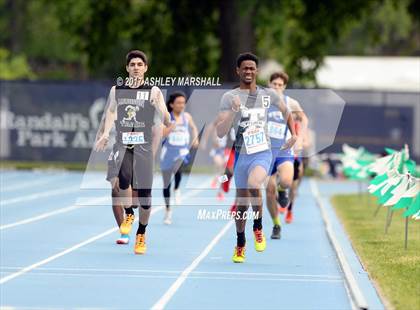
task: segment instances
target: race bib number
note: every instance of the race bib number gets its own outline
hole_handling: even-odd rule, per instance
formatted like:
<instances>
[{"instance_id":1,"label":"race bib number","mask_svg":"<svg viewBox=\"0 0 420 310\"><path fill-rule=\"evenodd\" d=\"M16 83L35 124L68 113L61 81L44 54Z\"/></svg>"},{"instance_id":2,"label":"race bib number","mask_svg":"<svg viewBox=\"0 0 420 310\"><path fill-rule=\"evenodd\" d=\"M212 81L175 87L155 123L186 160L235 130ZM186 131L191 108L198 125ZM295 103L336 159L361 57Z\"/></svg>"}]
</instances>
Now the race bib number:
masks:
<instances>
[{"instance_id":1,"label":"race bib number","mask_svg":"<svg viewBox=\"0 0 420 310\"><path fill-rule=\"evenodd\" d=\"M273 138L278 139L284 139L285 136L286 126L285 124L282 124L270 121L270 122L267 123L268 129L268 135Z\"/></svg>"},{"instance_id":2,"label":"race bib number","mask_svg":"<svg viewBox=\"0 0 420 310\"><path fill-rule=\"evenodd\" d=\"M144 133L142 132L123 132L122 135L122 140L123 144L127 145L134 144L145 144Z\"/></svg>"},{"instance_id":3,"label":"race bib number","mask_svg":"<svg viewBox=\"0 0 420 310\"><path fill-rule=\"evenodd\" d=\"M183 132L171 132L169 136L169 142L171 145L178 146L183 146L188 144L188 139L187 135Z\"/></svg>"},{"instance_id":4,"label":"race bib number","mask_svg":"<svg viewBox=\"0 0 420 310\"><path fill-rule=\"evenodd\" d=\"M265 133L263 129L264 128L256 128L254 129L249 129L243 133L243 137L247 154L252 154L266 150L269 148Z\"/></svg>"}]
</instances>

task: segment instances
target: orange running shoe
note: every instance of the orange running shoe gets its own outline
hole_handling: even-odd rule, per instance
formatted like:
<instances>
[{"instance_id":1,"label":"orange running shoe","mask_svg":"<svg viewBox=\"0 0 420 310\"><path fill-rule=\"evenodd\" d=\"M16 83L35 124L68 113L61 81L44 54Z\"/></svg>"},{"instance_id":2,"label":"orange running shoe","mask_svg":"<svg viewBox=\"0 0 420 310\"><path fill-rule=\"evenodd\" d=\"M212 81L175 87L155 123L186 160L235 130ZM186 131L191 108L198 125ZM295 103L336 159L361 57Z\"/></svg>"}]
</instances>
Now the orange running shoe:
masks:
<instances>
[{"instance_id":1,"label":"orange running shoe","mask_svg":"<svg viewBox=\"0 0 420 310\"><path fill-rule=\"evenodd\" d=\"M136 237L135 247L134 250L135 254L145 254L147 248L146 245L145 238L145 234L137 234Z\"/></svg>"},{"instance_id":2,"label":"orange running shoe","mask_svg":"<svg viewBox=\"0 0 420 310\"><path fill-rule=\"evenodd\" d=\"M277 204L278 209L279 213L284 214L286 212L287 208L288 207L284 207L284 209L281 205L280 207L280 204Z\"/></svg>"},{"instance_id":3,"label":"orange running shoe","mask_svg":"<svg viewBox=\"0 0 420 310\"><path fill-rule=\"evenodd\" d=\"M233 254L232 261L235 263L243 263L245 260L245 245L244 247L240 247L236 246L234 252L234 256Z\"/></svg>"},{"instance_id":4,"label":"orange running shoe","mask_svg":"<svg viewBox=\"0 0 420 310\"><path fill-rule=\"evenodd\" d=\"M293 215L292 211L289 210L287 213L285 220L287 224L288 224L292 223L293 219Z\"/></svg>"},{"instance_id":5,"label":"orange running shoe","mask_svg":"<svg viewBox=\"0 0 420 310\"><path fill-rule=\"evenodd\" d=\"M120 232L122 235L126 235L130 233L132 228L132 225L135 219L135 218L134 214L128 214L125 218L123 222L121 224L120 228Z\"/></svg>"},{"instance_id":6,"label":"orange running shoe","mask_svg":"<svg viewBox=\"0 0 420 310\"><path fill-rule=\"evenodd\" d=\"M254 231L254 242L255 250L259 252L261 252L265 250L266 246L266 240L264 234L262 230L257 229L255 230Z\"/></svg>"}]
</instances>

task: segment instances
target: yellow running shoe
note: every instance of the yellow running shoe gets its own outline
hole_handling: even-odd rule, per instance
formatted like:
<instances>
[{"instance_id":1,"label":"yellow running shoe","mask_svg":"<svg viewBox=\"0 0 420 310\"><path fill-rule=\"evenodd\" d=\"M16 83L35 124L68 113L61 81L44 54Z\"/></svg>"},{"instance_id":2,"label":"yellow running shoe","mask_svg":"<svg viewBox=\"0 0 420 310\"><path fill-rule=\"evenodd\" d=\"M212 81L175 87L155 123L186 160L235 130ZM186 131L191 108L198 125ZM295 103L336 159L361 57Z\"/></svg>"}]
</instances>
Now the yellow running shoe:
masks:
<instances>
[{"instance_id":1,"label":"yellow running shoe","mask_svg":"<svg viewBox=\"0 0 420 310\"><path fill-rule=\"evenodd\" d=\"M266 246L266 240L263 231L258 229L254 231L254 239L255 250L259 252L261 252L265 250Z\"/></svg>"},{"instance_id":2,"label":"yellow running shoe","mask_svg":"<svg viewBox=\"0 0 420 310\"><path fill-rule=\"evenodd\" d=\"M137 234L136 237L135 247L134 250L135 254L145 254L147 247L146 248L145 238L145 234Z\"/></svg>"},{"instance_id":3,"label":"yellow running shoe","mask_svg":"<svg viewBox=\"0 0 420 310\"><path fill-rule=\"evenodd\" d=\"M234 251L234 255L233 255L232 259L234 263L243 263L245 260L245 245L244 247L240 247L236 246Z\"/></svg>"},{"instance_id":4,"label":"yellow running shoe","mask_svg":"<svg viewBox=\"0 0 420 310\"><path fill-rule=\"evenodd\" d=\"M124 221L121 224L120 229L120 233L126 235L130 233L132 228L132 225L135 219L135 218L134 214L129 214L125 217Z\"/></svg>"}]
</instances>

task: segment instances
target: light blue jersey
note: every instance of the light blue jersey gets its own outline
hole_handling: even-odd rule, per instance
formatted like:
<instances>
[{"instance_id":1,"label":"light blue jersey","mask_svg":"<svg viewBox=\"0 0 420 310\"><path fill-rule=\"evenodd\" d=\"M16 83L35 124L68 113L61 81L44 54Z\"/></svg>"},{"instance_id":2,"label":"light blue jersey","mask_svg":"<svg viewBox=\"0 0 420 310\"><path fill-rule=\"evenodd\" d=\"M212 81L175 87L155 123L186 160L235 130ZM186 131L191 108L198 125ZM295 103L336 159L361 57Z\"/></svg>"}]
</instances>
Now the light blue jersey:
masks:
<instances>
[{"instance_id":1,"label":"light blue jersey","mask_svg":"<svg viewBox=\"0 0 420 310\"><path fill-rule=\"evenodd\" d=\"M272 162L270 174L272 175L276 173L278 166L287 161L293 162L293 152L291 149L283 150L280 149L286 142L290 135L287 125L287 120L285 120L282 113L278 108L274 106L270 106L267 119L268 134L271 140ZM288 108L288 97L284 95L284 100Z\"/></svg>"},{"instance_id":2,"label":"light blue jersey","mask_svg":"<svg viewBox=\"0 0 420 310\"><path fill-rule=\"evenodd\" d=\"M286 141L287 127L287 123L283 116L283 114L277 106L271 105L268 110L267 123L268 130L268 134L270 138L272 148L278 148L282 146ZM287 106L288 103L287 96L284 96L284 100Z\"/></svg>"},{"instance_id":3,"label":"light blue jersey","mask_svg":"<svg viewBox=\"0 0 420 310\"><path fill-rule=\"evenodd\" d=\"M189 125L184 112L182 112L181 115L182 120L182 124L176 124L176 127L171 132L168 136L163 142L161 154L160 163L161 170L171 170L177 162L181 160L184 162L189 153L190 136L189 129ZM171 113L171 121L174 122L176 121L172 112Z\"/></svg>"}]
</instances>

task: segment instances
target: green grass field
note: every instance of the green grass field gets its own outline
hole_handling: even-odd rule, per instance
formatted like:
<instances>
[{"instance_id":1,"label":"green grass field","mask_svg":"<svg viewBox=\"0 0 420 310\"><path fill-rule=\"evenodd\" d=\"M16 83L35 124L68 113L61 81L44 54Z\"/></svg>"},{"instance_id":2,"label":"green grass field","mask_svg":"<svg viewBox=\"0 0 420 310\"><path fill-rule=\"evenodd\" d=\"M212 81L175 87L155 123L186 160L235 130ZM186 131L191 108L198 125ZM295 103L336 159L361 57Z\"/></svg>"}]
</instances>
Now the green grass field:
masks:
<instances>
[{"instance_id":1,"label":"green grass field","mask_svg":"<svg viewBox=\"0 0 420 310\"><path fill-rule=\"evenodd\" d=\"M375 198L366 194L361 196L355 195L338 195L332 198L332 202L340 219L352 241L353 246L357 252L363 264L379 289L381 295L391 304L391 308L399 310L420 310L420 222L409 219L409 230L408 249L404 250L405 220L402 215L402 211L394 212L387 235L384 231L387 214L387 209L382 207L375 218L374 215L376 207Z\"/></svg>"}]
</instances>

